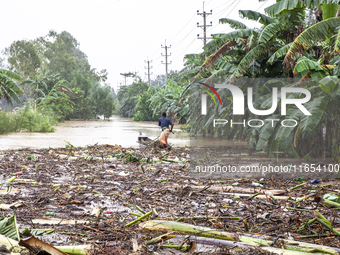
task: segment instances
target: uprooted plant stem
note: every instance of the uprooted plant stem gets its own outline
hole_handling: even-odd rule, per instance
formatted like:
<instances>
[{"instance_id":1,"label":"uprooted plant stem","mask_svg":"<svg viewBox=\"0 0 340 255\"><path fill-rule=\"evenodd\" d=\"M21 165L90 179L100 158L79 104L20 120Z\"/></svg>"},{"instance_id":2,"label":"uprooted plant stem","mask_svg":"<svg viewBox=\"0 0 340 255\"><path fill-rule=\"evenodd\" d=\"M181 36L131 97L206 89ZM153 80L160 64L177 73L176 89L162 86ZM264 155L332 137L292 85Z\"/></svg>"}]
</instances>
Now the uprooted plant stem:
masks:
<instances>
[{"instance_id":1,"label":"uprooted plant stem","mask_svg":"<svg viewBox=\"0 0 340 255\"><path fill-rule=\"evenodd\" d=\"M96 145L83 148L70 147L66 148L32 150L0 151L1 189L0 196L2 207L1 216L8 216L15 213L19 229L54 229L56 232L38 236L42 240L55 246L94 244L98 254L126 254L147 254L156 251L162 254L181 253L187 250L219 254L267 254L290 244L281 244L282 240L299 241L340 248L338 233L340 226L338 203L321 199L323 194L331 192L336 193L340 192L340 186L337 180L323 180L318 186L293 180L288 181L265 179L263 188L251 187L251 183L258 180L250 178L239 180L239 185L234 188L232 179L220 179L212 181L208 179L193 179L188 169L189 148L173 148L169 151L161 150L155 147L147 149L124 148L112 145ZM165 233L143 230L139 228L139 223L150 220L166 220L185 223L205 229L215 229L217 233L229 233L239 242L258 238L257 234L264 235L269 239L261 244L272 248L266 250L257 245L239 245L239 249L235 249L234 245L222 247L203 246L199 243L224 245L228 242L205 240L196 241L190 237L195 232L174 231L165 238L159 238L160 243L147 242ZM184 240L170 239L173 235L181 236ZM248 238L238 238L247 235L253 235Z\"/></svg>"}]
</instances>

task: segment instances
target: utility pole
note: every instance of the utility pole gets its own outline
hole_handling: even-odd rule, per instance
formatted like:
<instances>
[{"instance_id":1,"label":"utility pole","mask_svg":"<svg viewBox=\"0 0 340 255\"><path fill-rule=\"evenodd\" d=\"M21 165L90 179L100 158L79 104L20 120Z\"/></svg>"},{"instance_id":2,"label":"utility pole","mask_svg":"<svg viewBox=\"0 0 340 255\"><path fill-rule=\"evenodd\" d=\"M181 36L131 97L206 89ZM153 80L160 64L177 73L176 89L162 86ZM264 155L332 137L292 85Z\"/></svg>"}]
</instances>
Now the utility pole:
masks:
<instances>
[{"instance_id":1,"label":"utility pole","mask_svg":"<svg viewBox=\"0 0 340 255\"><path fill-rule=\"evenodd\" d=\"M148 75L148 83L150 87L150 73L151 75L153 74L149 72L151 71L149 70L152 69L152 66L150 67L150 63L152 63L152 59L151 61L147 60L147 61L144 60L145 63L147 63L147 67L144 68L148 69L148 73L144 73Z\"/></svg>"},{"instance_id":2,"label":"utility pole","mask_svg":"<svg viewBox=\"0 0 340 255\"><path fill-rule=\"evenodd\" d=\"M168 79L168 65L172 63L172 62L171 60L168 64L168 56L171 56L171 53L168 55L167 51L169 47L170 49L171 45L170 46L166 46L166 41L165 39L165 44L164 48L161 44L161 47L165 49L165 55L163 55L161 52L161 56L166 56L165 57L165 63L162 62L164 61L161 61L163 65L164 64L165 64L166 70L166 82Z\"/></svg>"},{"instance_id":3,"label":"utility pole","mask_svg":"<svg viewBox=\"0 0 340 255\"><path fill-rule=\"evenodd\" d=\"M202 27L203 29L203 33L204 31L203 37L199 37L199 34L197 34L197 38L199 39L203 39L204 46L206 45L206 41L207 39L211 39L211 37L208 38L206 35L206 27L210 27L212 26L212 22L210 22L210 25L207 25L206 22L206 16L208 15L212 15L212 10L210 10L210 13L206 13L204 10L204 1L203 3L203 12L201 13L200 14L198 9L197 11L197 15L199 15L203 16L203 25L199 25L199 22L197 22L197 27Z\"/></svg>"}]
</instances>

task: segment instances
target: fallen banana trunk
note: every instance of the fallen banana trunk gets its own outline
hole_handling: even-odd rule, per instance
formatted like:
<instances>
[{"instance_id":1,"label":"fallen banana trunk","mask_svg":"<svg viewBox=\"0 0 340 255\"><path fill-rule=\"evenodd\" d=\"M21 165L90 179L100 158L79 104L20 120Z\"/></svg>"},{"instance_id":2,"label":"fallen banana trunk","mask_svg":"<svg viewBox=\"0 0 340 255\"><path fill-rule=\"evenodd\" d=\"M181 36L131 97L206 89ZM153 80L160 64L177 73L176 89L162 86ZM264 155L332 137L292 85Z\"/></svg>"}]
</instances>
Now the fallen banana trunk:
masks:
<instances>
[{"instance_id":1,"label":"fallen banana trunk","mask_svg":"<svg viewBox=\"0 0 340 255\"><path fill-rule=\"evenodd\" d=\"M311 253L323 253L332 254L337 255L335 254L340 254L340 249L338 248L331 247L320 245L309 243L296 241L292 240L282 239L283 243L284 243L283 247L284 249L296 252L302 252L310 254ZM264 245L268 246L272 244L272 240L265 240L257 238L241 235L243 236L239 236L239 240L244 243L259 245Z\"/></svg>"},{"instance_id":2,"label":"fallen banana trunk","mask_svg":"<svg viewBox=\"0 0 340 255\"><path fill-rule=\"evenodd\" d=\"M322 203L327 206L335 207L340 208L340 203L334 202L327 199L324 199Z\"/></svg>"},{"instance_id":3,"label":"fallen banana trunk","mask_svg":"<svg viewBox=\"0 0 340 255\"><path fill-rule=\"evenodd\" d=\"M25 247L32 252L33 252L36 254L42 250L52 255L66 255L68 254L56 248L49 244L44 242L37 238L33 236L23 239L21 239L19 243L20 245Z\"/></svg>"},{"instance_id":4,"label":"fallen banana trunk","mask_svg":"<svg viewBox=\"0 0 340 255\"><path fill-rule=\"evenodd\" d=\"M178 218L170 217L157 217L157 220L176 221L180 221L185 219L190 220L196 220L207 219L205 220L214 219L238 220L242 218L238 217L230 217L222 216L216 217L198 216L195 216L191 217L182 217Z\"/></svg>"},{"instance_id":5,"label":"fallen banana trunk","mask_svg":"<svg viewBox=\"0 0 340 255\"><path fill-rule=\"evenodd\" d=\"M191 234L204 237L208 237L218 239L228 240L235 241L236 237L236 234L217 230L205 227L196 226L189 224L170 221L152 220L154 221L149 221L141 223L139 226L141 229L161 231L167 232L169 231L173 231L184 232L188 234Z\"/></svg>"},{"instance_id":6,"label":"fallen banana trunk","mask_svg":"<svg viewBox=\"0 0 340 255\"><path fill-rule=\"evenodd\" d=\"M24 249L21 247L19 247L19 242L13 239L7 237L3 235L0 235L0 246L5 246L3 247L9 250L12 250L12 252L20 252Z\"/></svg>"},{"instance_id":7,"label":"fallen banana trunk","mask_svg":"<svg viewBox=\"0 0 340 255\"><path fill-rule=\"evenodd\" d=\"M255 193L259 192L261 194L274 195L278 195L286 193L286 191L284 190L267 190L259 188L253 187L255 188L247 188L232 186L207 186L197 186L191 185L190 188L194 190L205 190L221 192L230 192L230 191L234 192ZM182 186L178 185L169 185L165 187L168 188L173 188L171 189L178 187L178 188L182 188Z\"/></svg>"},{"instance_id":8,"label":"fallen banana trunk","mask_svg":"<svg viewBox=\"0 0 340 255\"><path fill-rule=\"evenodd\" d=\"M253 196L254 194L235 193L229 193L221 192L220 195L227 195L229 196L249 198ZM286 199L290 198L294 200L296 199L295 197L281 196L270 196L273 198L279 200L288 200ZM268 195L257 195L256 198L259 199L268 199Z\"/></svg>"},{"instance_id":9,"label":"fallen banana trunk","mask_svg":"<svg viewBox=\"0 0 340 255\"><path fill-rule=\"evenodd\" d=\"M160 160L168 162L177 163L185 163L188 161L182 161L176 160L165 158L161 158Z\"/></svg>"},{"instance_id":10,"label":"fallen banana trunk","mask_svg":"<svg viewBox=\"0 0 340 255\"><path fill-rule=\"evenodd\" d=\"M222 246L240 248L256 247L263 250L270 252L274 254L287 255L302 255L311 254L309 253L296 251L288 250L272 247L266 247L262 246L259 244L251 244L239 242L215 239L202 237L190 236L192 237L189 237L190 241L205 245L218 246ZM185 239L182 237L178 236L171 240L177 240L182 241Z\"/></svg>"},{"instance_id":11,"label":"fallen banana trunk","mask_svg":"<svg viewBox=\"0 0 340 255\"><path fill-rule=\"evenodd\" d=\"M263 245L268 246L273 242L267 237L252 235L252 237L244 235L238 235L234 233L230 233L209 228L204 227L196 226L190 224L168 221L163 221L155 220L153 221L149 221L142 223L139 225L141 229L153 230L158 231L174 231L183 232L191 235L195 235L203 237L226 240L234 241L238 238L243 244L247 244L263 246ZM284 246L284 250L279 249L281 253L277 253L278 254L306 254L315 253L340 254L340 249L332 247L296 241L292 240L282 239ZM277 248L265 247L267 250L275 253ZM265 238L269 239L270 240L263 240ZM282 251L286 252L287 253L282 253Z\"/></svg>"},{"instance_id":12,"label":"fallen banana trunk","mask_svg":"<svg viewBox=\"0 0 340 255\"><path fill-rule=\"evenodd\" d=\"M47 252L52 255L88 255L93 254L93 249L95 248L91 245L68 246L53 246L33 236L20 240L19 244L34 252L38 251L43 250Z\"/></svg>"},{"instance_id":13,"label":"fallen banana trunk","mask_svg":"<svg viewBox=\"0 0 340 255\"><path fill-rule=\"evenodd\" d=\"M206 245L217 246L222 245L220 246L233 247L245 248L250 247L260 247L260 245L250 244L226 240L216 239L203 237L191 236L190 235L189 240L200 244ZM181 242L182 242L186 239L182 236L177 236L172 239L170 241L177 240Z\"/></svg>"},{"instance_id":14,"label":"fallen banana trunk","mask_svg":"<svg viewBox=\"0 0 340 255\"><path fill-rule=\"evenodd\" d=\"M49 219L32 219L32 223L34 224L47 225L51 225L66 224L70 225L81 224L85 224L89 223L89 221L79 220L70 220L55 218L51 218Z\"/></svg>"},{"instance_id":15,"label":"fallen banana trunk","mask_svg":"<svg viewBox=\"0 0 340 255\"><path fill-rule=\"evenodd\" d=\"M146 218L152 214L152 211L149 212L145 214L133 221L125 225L127 227L132 225L138 222L138 221L142 221L141 220Z\"/></svg>"},{"instance_id":16,"label":"fallen banana trunk","mask_svg":"<svg viewBox=\"0 0 340 255\"><path fill-rule=\"evenodd\" d=\"M58 249L70 255L88 255L93 254L94 247L91 245L80 245L76 246L54 246Z\"/></svg>"},{"instance_id":17,"label":"fallen banana trunk","mask_svg":"<svg viewBox=\"0 0 340 255\"><path fill-rule=\"evenodd\" d=\"M15 202L11 204L0 204L0 209L5 210L12 210L10 209L15 208L20 207L26 205L22 202L20 201L16 201L18 202Z\"/></svg>"}]
</instances>

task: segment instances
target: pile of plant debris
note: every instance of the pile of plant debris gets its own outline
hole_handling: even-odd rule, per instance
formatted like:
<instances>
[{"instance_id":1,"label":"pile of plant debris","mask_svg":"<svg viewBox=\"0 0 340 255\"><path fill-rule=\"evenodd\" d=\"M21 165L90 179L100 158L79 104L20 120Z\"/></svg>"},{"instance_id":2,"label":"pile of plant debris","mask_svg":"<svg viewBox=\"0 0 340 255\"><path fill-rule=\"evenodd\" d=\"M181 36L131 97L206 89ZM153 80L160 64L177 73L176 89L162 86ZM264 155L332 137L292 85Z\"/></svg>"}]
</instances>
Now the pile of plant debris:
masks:
<instances>
[{"instance_id":1,"label":"pile of plant debris","mask_svg":"<svg viewBox=\"0 0 340 255\"><path fill-rule=\"evenodd\" d=\"M214 179L194 179L189 170L190 148L173 148L169 150L163 150L150 146L139 148L124 148L114 145L97 145L78 148L69 143L66 148L28 149L0 151L0 210L0 238L1 254L100 254L311 254L340 254L340 220L339 216L340 200L338 194L340 190L339 181L322 179L312 182L303 178L287 180L266 178Z\"/></svg>"}]
</instances>

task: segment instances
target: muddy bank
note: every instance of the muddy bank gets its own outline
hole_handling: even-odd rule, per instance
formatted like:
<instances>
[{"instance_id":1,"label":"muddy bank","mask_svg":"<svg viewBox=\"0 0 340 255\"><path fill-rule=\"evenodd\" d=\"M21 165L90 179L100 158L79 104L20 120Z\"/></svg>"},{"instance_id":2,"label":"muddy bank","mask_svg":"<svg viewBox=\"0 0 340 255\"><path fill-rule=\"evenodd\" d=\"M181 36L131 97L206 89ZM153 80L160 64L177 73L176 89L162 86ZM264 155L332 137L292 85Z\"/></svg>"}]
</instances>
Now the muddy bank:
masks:
<instances>
[{"instance_id":1,"label":"muddy bank","mask_svg":"<svg viewBox=\"0 0 340 255\"><path fill-rule=\"evenodd\" d=\"M191 254L270 254L281 249L289 241L301 241L340 248L337 229L340 225L339 213L336 202L330 204L323 198L324 194L340 192L339 180L321 179L315 184L310 183L311 179L304 179L240 178L198 179L190 173L189 166L190 154L189 148L173 148L169 151L150 146L139 148L124 148L113 145L98 145L83 147L75 147L68 143L67 148L0 151L1 188L0 192L1 210L0 215L6 217L15 215L19 229L53 229L51 233L36 236L40 239L54 246L91 245L94 254L187 254L189 250ZM184 230L174 230L176 238L149 245L145 243L164 233L164 229L156 228L151 231L140 222L159 220L166 222L188 223L192 225L210 228L229 233L237 243L238 248L225 246L225 242L212 247L210 239L205 239L205 243L191 237L198 235L208 238L204 233L210 230L186 234ZM270 243L254 243L248 246L242 246L247 240L243 237L251 234L257 238L262 234ZM142 215L147 215L139 222L126 226ZM322 217L316 211L324 217L324 224L318 220ZM252 186L252 182L258 183L260 187ZM12 203L23 202L17 207ZM315 217L319 219L306 224ZM237 155L243 153L240 148ZM165 247L177 244L177 247ZM9 182L12 177L17 177ZM289 246L300 246L295 244Z\"/></svg>"}]
</instances>

